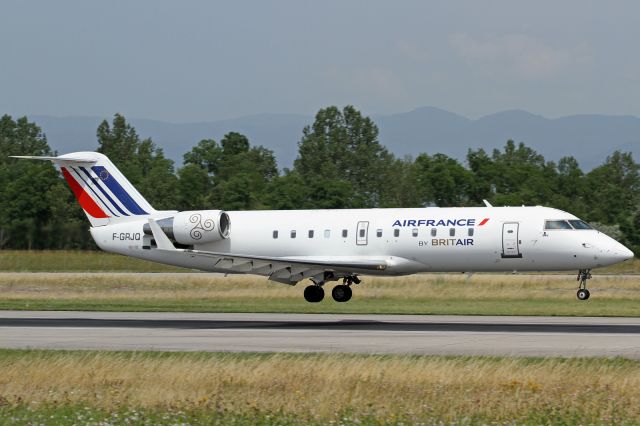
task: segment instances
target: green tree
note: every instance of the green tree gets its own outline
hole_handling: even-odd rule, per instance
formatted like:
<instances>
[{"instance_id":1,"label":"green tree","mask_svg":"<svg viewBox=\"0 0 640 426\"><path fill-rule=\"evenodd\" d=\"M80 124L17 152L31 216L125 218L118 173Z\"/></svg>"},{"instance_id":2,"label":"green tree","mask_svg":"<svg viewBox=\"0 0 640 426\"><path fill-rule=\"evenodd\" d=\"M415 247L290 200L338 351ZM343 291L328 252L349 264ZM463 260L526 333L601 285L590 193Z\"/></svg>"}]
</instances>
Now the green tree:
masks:
<instances>
[{"instance_id":1,"label":"green tree","mask_svg":"<svg viewBox=\"0 0 640 426\"><path fill-rule=\"evenodd\" d=\"M178 170L178 205L175 207L181 210L193 210L208 208L208 196L211 190L212 186L211 178L205 169L195 164L188 164Z\"/></svg>"},{"instance_id":2,"label":"green tree","mask_svg":"<svg viewBox=\"0 0 640 426\"><path fill-rule=\"evenodd\" d=\"M589 220L600 222L606 224L623 223L637 210L640 199L640 167L633 159L631 154L615 151L611 156L607 157L605 163L589 172L586 177L587 185L589 189L588 199L590 205Z\"/></svg>"},{"instance_id":3,"label":"green tree","mask_svg":"<svg viewBox=\"0 0 640 426\"><path fill-rule=\"evenodd\" d=\"M299 154L294 164L294 169L306 183L319 187L325 185L333 191L338 188L350 190L342 195L343 201L340 205L352 207L373 207L385 204L385 179L394 163L394 157L378 142L378 129L371 119L363 116L353 106L347 106L341 112L335 105L321 110L317 113L313 124L303 129L303 136L299 144ZM318 203L322 202L322 191L311 195ZM346 184L337 185L338 181Z\"/></svg>"},{"instance_id":4,"label":"green tree","mask_svg":"<svg viewBox=\"0 0 640 426\"><path fill-rule=\"evenodd\" d=\"M307 208L307 202L310 192L309 188L305 183L298 173L285 169L284 174L273 179L266 187L264 193L264 201L266 206L271 209L282 210L289 210Z\"/></svg>"},{"instance_id":5,"label":"green tree","mask_svg":"<svg viewBox=\"0 0 640 426\"><path fill-rule=\"evenodd\" d=\"M115 114L111 126L105 119L97 128L98 151L106 155L120 170L125 176L156 209L174 209L178 201L177 191L178 183L174 172L173 161L164 157L163 149L156 147L150 138L141 140L133 126L120 114Z\"/></svg>"},{"instance_id":6,"label":"green tree","mask_svg":"<svg viewBox=\"0 0 640 426\"><path fill-rule=\"evenodd\" d=\"M229 210L265 208L266 188L278 175L277 165L273 152L260 146L252 147L246 136L236 132L230 132L223 137L219 145L214 139L206 139L201 141L189 152L184 155L184 169L196 167L202 172L196 176L195 170L179 171L180 179L198 179L197 187L201 189L207 188L206 193L198 198L195 193L191 198L214 208ZM190 186L188 182L181 182L180 187Z\"/></svg>"},{"instance_id":7,"label":"green tree","mask_svg":"<svg viewBox=\"0 0 640 426\"><path fill-rule=\"evenodd\" d=\"M494 162L482 148L476 151L469 149L467 155L467 162L473 178L469 188L469 195L470 201L476 204L480 204L483 199L492 200L496 191L496 186L494 182L496 172Z\"/></svg>"},{"instance_id":8,"label":"green tree","mask_svg":"<svg viewBox=\"0 0 640 426\"><path fill-rule=\"evenodd\" d=\"M87 237L70 240L61 232L65 230L77 235L80 211L75 205L71 192L66 189L56 170L49 162L11 159L10 155L52 155L45 136L37 125L28 121L26 117L15 120L6 114L0 120L0 247L33 249L50 248L87 247ZM86 223L82 229L86 232Z\"/></svg>"},{"instance_id":9,"label":"green tree","mask_svg":"<svg viewBox=\"0 0 640 426\"><path fill-rule=\"evenodd\" d=\"M195 165L205 170L212 175L216 174L221 161L222 153L222 147L218 145L216 141L212 139L206 139L202 140L188 152L183 155L185 165Z\"/></svg>"},{"instance_id":10,"label":"green tree","mask_svg":"<svg viewBox=\"0 0 640 426\"><path fill-rule=\"evenodd\" d=\"M484 151L469 151L467 160L474 175L474 181L471 185L470 198L477 202L479 197L486 198L499 205L526 205L547 204L556 193L557 175L557 168L554 162L545 162L544 157L521 142L517 145L510 139L502 151L495 149L489 158Z\"/></svg>"},{"instance_id":11,"label":"green tree","mask_svg":"<svg viewBox=\"0 0 640 426\"><path fill-rule=\"evenodd\" d=\"M427 205L434 204L440 207L450 207L467 205L469 200L469 194L472 188L473 177L471 172L463 167L458 161L443 154L435 154L433 157L426 154L421 154L416 159L413 166L413 171L421 205Z\"/></svg>"},{"instance_id":12,"label":"green tree","mask_svg":"<svg viewBox=\"0 0 640 426\"><path fill-rule=\"evenodd\" d=\"M555 207L572 213L577 216L587 218L588 206L588 194L585 176L576 159L572 157L564 157L559 160L557 167L556 184L554 194L548 204Z\"/></svg>"}]
</instances>

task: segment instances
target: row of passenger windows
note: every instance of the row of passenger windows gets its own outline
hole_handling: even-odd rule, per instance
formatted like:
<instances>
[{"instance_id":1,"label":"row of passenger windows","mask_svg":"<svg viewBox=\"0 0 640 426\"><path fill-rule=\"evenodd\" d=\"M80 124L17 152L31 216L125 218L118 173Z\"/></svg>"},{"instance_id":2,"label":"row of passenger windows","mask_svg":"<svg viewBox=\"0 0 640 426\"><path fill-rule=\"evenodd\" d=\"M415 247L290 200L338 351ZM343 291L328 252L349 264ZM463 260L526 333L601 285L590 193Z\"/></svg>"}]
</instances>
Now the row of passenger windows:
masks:
<instances>
[{"instance_id":1,"label":"row of passenger windows","mask_svg":"<svg viewBox=\"0 0 640 426\"><path fill-rule=\"evenodd\" d=\"M438 233L438 228L431 228L430 234L432 237L436 237ZM456 234L456 228L449 228L448 232L450 237L454 237ZM418 227L411 230L411 235L414 237L418 237L419 231ZM331 238L331 230L327 229L323 232L324 238ZM359 238L365 238L366 234L366 229L359 229ZM308 230L307 234L308 238L314 238L315 234L315 230ZM400 237L400 229L397 228L393 230L393 237ZM381 238L383 235L383 229L376 229L376 237ZM467 228L467 236L474 236L474 228ZM297 230L290 230L290 238L297 238ZM348 237L348 229L343 229L341 234L343 239ZM279 238L279 231L274 229L272 234L274 239Z\"/></svg>"},{"instance_id":2,"label":"row of passenger windows","mask_svg":"<svg viewBox=\"0 0 640 426\"><path fill-rule=\"evenodd\" d=\"M565 229L570 230L576 229L577 230L581 230L594 229L590 225L585 222L581 220L545 220L545 230Z\"/></svg>"}]
</instances>

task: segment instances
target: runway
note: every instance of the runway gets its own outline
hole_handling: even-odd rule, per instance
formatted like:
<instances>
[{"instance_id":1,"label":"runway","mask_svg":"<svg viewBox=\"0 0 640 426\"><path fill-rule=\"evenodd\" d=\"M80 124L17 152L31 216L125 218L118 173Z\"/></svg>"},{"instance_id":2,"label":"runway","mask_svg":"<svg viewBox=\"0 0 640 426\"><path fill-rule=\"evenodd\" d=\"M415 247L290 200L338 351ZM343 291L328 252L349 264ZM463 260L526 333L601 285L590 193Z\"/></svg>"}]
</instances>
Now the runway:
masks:
<instances>
[{"instance_id":1,"label":"runway","mask_svg":"<svg viewBox=\"0 0 640 426\"><path fill-rule=\"evenodd\" d=\"M0 348L17 348L128 350L289 352L342 352L380 354L487 355L540 356L618 356L640 359L640 319L632 318L492 317L458 316L374 315L268 314L127 313L28 311L0 311Z\"/></svg>"}]
</instances>

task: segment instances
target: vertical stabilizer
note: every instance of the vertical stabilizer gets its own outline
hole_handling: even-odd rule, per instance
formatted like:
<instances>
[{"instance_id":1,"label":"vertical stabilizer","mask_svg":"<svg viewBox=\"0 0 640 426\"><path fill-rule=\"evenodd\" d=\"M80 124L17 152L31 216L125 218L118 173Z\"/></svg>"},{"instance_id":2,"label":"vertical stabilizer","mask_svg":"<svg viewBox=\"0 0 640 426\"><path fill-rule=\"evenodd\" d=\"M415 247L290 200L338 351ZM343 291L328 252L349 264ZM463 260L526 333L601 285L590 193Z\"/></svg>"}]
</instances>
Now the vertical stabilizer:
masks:
<instances>
[{"instance_id":1,"label":"vertical stabilizer","mask_svg":"<svg viewBox=\"0 0 640 426\"><path fill-rule=\"evenodd\" d=\"M106 156L95 152L77 152L55 157L18 156L14 158L38 159L51 161L59 167L63 176L86 214L92 226L98 226L148 215L156 211L153 208Z\"/></svg>"}]
</instances>

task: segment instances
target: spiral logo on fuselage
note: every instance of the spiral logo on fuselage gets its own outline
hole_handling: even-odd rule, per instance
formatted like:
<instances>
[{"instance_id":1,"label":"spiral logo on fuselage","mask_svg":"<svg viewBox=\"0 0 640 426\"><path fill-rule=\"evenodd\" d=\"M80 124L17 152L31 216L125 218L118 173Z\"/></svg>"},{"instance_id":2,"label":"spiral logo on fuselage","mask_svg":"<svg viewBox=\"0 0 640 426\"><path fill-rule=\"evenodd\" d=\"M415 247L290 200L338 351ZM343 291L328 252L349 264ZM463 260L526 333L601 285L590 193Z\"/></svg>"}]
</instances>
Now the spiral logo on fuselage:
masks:
<instances>
[{"instance_id":1,"label":"spiral logo on fuselage","mask_svg":"<svg viewBox=\"0 0 640 426\"><path fill-rule=\"evenodd\" d=\"M207 232L211 231L215 228L215 224L213 219L208 219L202 220L202 215L198 213L193 213L189 218L189 222L195 225L190 231L190 235L192 239L196 240L200 240L203 236L203 232Z\"/></svg>"}]
</instances>

